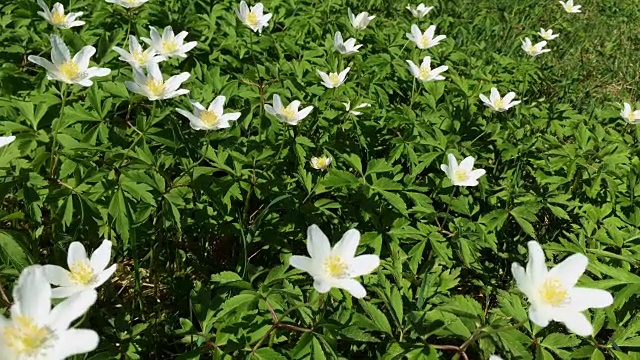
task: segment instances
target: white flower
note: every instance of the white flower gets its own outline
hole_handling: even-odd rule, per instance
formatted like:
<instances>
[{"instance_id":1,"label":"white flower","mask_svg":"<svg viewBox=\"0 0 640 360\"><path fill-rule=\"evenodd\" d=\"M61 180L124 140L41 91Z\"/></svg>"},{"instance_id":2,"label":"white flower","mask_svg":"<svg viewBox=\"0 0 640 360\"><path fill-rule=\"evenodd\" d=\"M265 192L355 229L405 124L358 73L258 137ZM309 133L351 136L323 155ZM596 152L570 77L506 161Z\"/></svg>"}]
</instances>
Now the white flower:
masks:
<instances>
[{"instance_id":1,"label":"white flower","mask_svg":"<svg viewBox=\"0 0 640 360\"><path fill-rule=\"evenodd\" d=\"M429 26L423 34L416 24L411 25L411 33L406 33L406 37L410 40L414 42L418 48L423 49L427 49L437 45L447 37L444 35L439 35L434 37L436 26L434 25Z\"/></svg>"},{"instance_id":2,"label":"white flower","mask_svg":"<svg viewBox=\"0 0 640 360\"><path fill-rule=\"evenodd\" d=\"M183 42L189 32L183 31L176 35L175 36L171 25L164 28L162 36L161 36L155 27L150 27L150 38L142 37L140 39L149 45L159 54L168 58L175 57L183 59L187 57L186 53L192 49L197 45L196 41L185 43Z\"/></svg>"},{"instance_id":3,"label":"white flower","mask_svg":"<svg viewBox=\"0 0 640 360\"><path fill-rule=\"evenodd\" d=\"M407 5L406 9L407 9L411 12L414 17L421 19L435 7L430 6L428 7L421 3L416 7L414 8L410 6L412 5Z\"/></svg>"},{"instance_id":4,"label":"white flower","mask_svg":"<svg viewBox=\"0 0 640 360\"><path fill-rule=\"evenodd\" d=\"M1 148L10 144L14 141L15 141L16 137L14 136L0 136L0 148Z\"/></svg>"},{"instance_id":5,"label":"white flower","mask_svg":"<svg viewBox=\"0 0 640 360\"><path fill-rule=\"evenodd\" d=\"M640 124L640 110L638 110L632 111L631 105L627 103L624 103L624 107L621 113L620 114L624 120L631 124Z\"/></svg>"},{"instance_id":6,"label":"white flower","mask_svg":"<svg viewBox=\"0 0 640 360\"><path fill-rule=\"evenodd\" d=\"M368 103L363 103L356 106L351 109L351 105L350 101L349 101L345 103L341 103L345 106L345 110L349 113L353 115L358 116L362 114L362 112L355 110L359 109L372 106Z\"/></svg>"},{"instance_id":7,"label":"white flower","mask_svg":"<svg viewBox=\"0 0 640 360\"><path fill-rule=\"evenodd\" d=\"M272 16L273 15L269 13L263 14L263 3L258 3L250 8L248 6L245 0L241 1L238 9L234 9L239 19L247 26L255 32L262 32L263 28L268 27L268 23Z\"/></svg>"},{"instance_id":8,"label":"white flower","mask_svg":"<svg viewBox=\"0 0 640 360\"><path fill-rule=\"evenodd\" d=\"M335 88L343 84L345 80L347 74L350 70L350 67L348 67L339 73L335 73L335 72L328 74L317 69L317 74L321 77L323 85L327 88Z\"/></svg>"},{"instance_id":9,"label":"white flower","mask_svg":"<svg viewBox=\"0 0 640 360\"><path fill-rule=\"evenodd\" d=\"M126 8L135 8L140 6L149 1L150 0L104 0L108 3L111 3L116 4L122 6Z\"/></svg>"},{"instance_id":10,"label":"white flower","mask_svg":"<svg viewBox=\"0 0 640 360\"><path fill-rule=\"evenodd\" d=\"M551 29L545 30L544 28L540 28L540 32L538 33L543 39L548 40L552 40L558 37L560 35L558 34L553 34L553 30Z\"/></svg>"},{"instance_id":11,"label":"white flower","mask_svg":"<svg viewBox=\"0 0 640 360\"><path fill-rule=\"evenodd\" d=\"M216 130L230 127L229 122L237 120L242 114L238 112L224 114L224 104L226 100L225 96L220 95L211 102L208 108L206 108L201 104L192 100L193 112L191 112L181 109L176 109L177 112L189 119L191 127L196 130Z\"/></svg>"},{"instance_id":12,"label":"white flower","mask_svg":"<svg viewBox=\"0 0 640 360\"><path fill-rule=\"evenodd\" d=\"M489 360L503 360L502 358L496 355L490 355Z\"/></svg>"},{"instance_id":13,"label":"white flower","mask_svg":"<svg viewBox=\"0 0 640 360\"><path fill-rule=\"evenodd\" d=\"M535 241L529 241L527 245L529 250L529 260L525 269L517 263L513 263L511 269L519 290L523 292L531 304L529 311L529 318L536 324L542 327L547 326L551 320L561 322L572 332L581 336L592 336L593 327L582 312L590 308L603 308L612 304L613 300L612 295L605 290L576 287L576 283L587 267L588 259L584 254L573 254L548 271L545 261L545 255L540 245Z\"/></svg>"},{"instance_id":14,"label":"white flower","mask_svg":"<svg viewBox=\"0 0 640 360\"><path fill-rule=\"evenodd\" d=\"M353 27L357 30L363 30L367 27L371 20L372 20L377 16L371 16L366 12L361 12L356 16L355 17L350 8L348 8L348 15L351 23Z\"/></svg>"},{"instance_id":15,"label":"white flower","mask_svg":"<svg viewBox=\"0 0 640 360\"><path fill-rule=\"evenodd\" d=\"M521 40L522 44L522 49L529 55L534 57L543 53L545 53L551 51L550 49L543 49L545 45L546 47L547 41L542 41L534 45L533 45L531 41L528 37L524 39L526 40Z\"/></svg>"},{"instance_id":16,"label":"white flower","mask_svg":"<svg viewBox=\"0 0 640 360\"><path fill-rule=\"evenodd\" d=\"M415 63L410 60L405 61L408 63L411 72L413 76L420 80L424 82L428 81L441 80L445 80L444 76L440 75L444 71L448 70L448 66L441 66L435 69L431 69L431 59L429 56L425 56L419 68Z\"/></svg>"},{"instance_id":17,"label":"white flower","mask_svg":"<svg viewBox=\"0 0 640 360\"><path fill-rule=\"evenodd\" d=\"M565 2L561 1L559 1L562 6L567 13L579 13L581 12L580 7L581 9L581 5L574 5L573 0L569 0Z\"/></svg>"},{"instance_id":18,"label":"white flower","mask_svg":"<svg viewBox=\"0 0 640 360\"><path fill-rule=\"evenodd\" d=\"M308 273L313 277L315 289L321 293L326 293L332 288L339 288L347 291L356 298L362 298L367 295L365 288L354 278L371 273L379 266L380 260L377 255L365 255L355 256L360 239L360 233L355 229L348 230L337 244L332 248L328 239L317 225L310 225L307 231L307 250L310 256L291 256L289 261L291 266Z\"/></svg>"},{"instance_id":19,"label":"white flower","mask_svg":"<svg viewBox=\"0 0 640 360\"><path fill-rule=\"evenodd\" d=\"M146 76L142 69L137 68L133 68L134 82L128 81L125 82L126 87L131 91L142 95L146 97L150 100L162 100L175 97L189 93L189 90L183 89L179 89L183 82L189 78L190 74L186 72L171 77L164 82L163 75L160 71L158 63L150 62L146 65L147 72Z\"/></svg>"},{"instance_id":20,"label":"white flower","mask_svg":"<svg viewBox=\"0 0 640 360\"><path fill-rule=\"evenodd\" d=\"M120 54L119 60L124 61L128 63L133 67L145 67L150 62L155 62L157 63L166 60L165 56L157 55L156 49L150 48L143 50L136 37L130 34L129 41L129 52L119 47L113 47L113 50Z\"/></svg>"},{"instance_id":21,"label":"white flower","mask_svg":"<svg viewBox=\"0 0 640 360\"><path fill-rule=\"evenodd\" d=\"M318 157L312 157L310 161L311 162L311 166L315 169L322 170L326 170L331 163L333 158L322 155L324 156Z\"/></svg>"},{"instance_id":22,"label":"white flower","mask_svg":"<svg viewBox=\"0 0 640 360\"><path fill-rule=\"evenodd\" d=\"M458 165L456 158L453 154L448 154L448 164L441 164L441 170L443 170L454 185L459 186L478 186L478 179L487 173L484 169L479 169L473 170L474 163L475 159L470 156L466 158Z\"/></svg>"},{"instance_id":23,"label":"white flower","mask_svg":"<svg viewBox=\"0 0 640 360\"><path fill-rule=\"evenodd\" d=\"M298 110L301 103L300 101L293 101L286 107L283 106L281 99L278 94L273 94L273 105L265 104L264 107L266 112L272 115L277 117L279 121L292 125L296 125L303 119L308 116L311 111L313 110L313 106L309 106L299 111Z\"/></svg>"},{"instance_id":24,"label":"white flower","mask_svg":"<svg viewBox=\"0 0 640 360\"><path fill-rule=\"evenodd\" d=\"M41 16L49 23L54 26L63 29L68 29L72 27L81 26L86 23L83 21L75 20L79 17L82 16L83 12L70 13L65 16L64 10L64 6L60 3L55 3L52 9L50 10L43 0L38 0L38 5L45 11L41 12L36 12Z\"/></svg>"},{"instance_id":25,"label":"white flower","mask_svg":"<svg viewBox=\"0 0 640 360\"><path fill-rule=\"evenodd\" d=\"M496 111L502 112L507 110L512 107L522 102L520 101L512 101L515 97L515 92L510 92L505 95L504 98L501 98L499 93L496 88L492 88L491 91L490 98L488 98L484 95L480 94L480 98L486 106Z\"/></svg>"},{"instance_id":26,"label":"white flower","mask_svg":"<svg viewBox=\"0 0 640 360\"><path fill-rule=\"evenodd\" d=\"M358 50L363 44L355 45L357 39L351 38L344 42L341 32L336 32L334 39L334 48L339 52L344 55L349 55L358 52Z\"/></svg>"},{"instance_id":27,"label":"white flower","mask_svg":"<svg viewBox=\"0 0 640 360\"><path fill-rule=\"evenodd\" d=\"M24 268L13 290L14 302L10 309L11 318L7 319L0 315L0 352L3 360L62 360L77 354L82 354L92 351L97 347L99 340L97 333L92 330L86 329L70 328L71 323L84 314L96 302L97 294L94 290L84 291L66 299L51 309L51 287L47 281L42 266L35 265Z\"/></svg>"},{"instance_id":28,"label":"white flower","mask_svg":"<svg viewBox=\"0 0 640 360\"><path fill-rule=\"evenodd\" d=\"M51 62L41 57L30 55L28 60L43 67L47 70L47 78L61 81L71 84L78 84L82 86L91 86L93 83L90 78L105 76L110 74L111 70L107 68L92 67L88 67L91 56L95 55L96 49L92 46L84 46L72 59L69 50L62 39L56 35L51 35L51 44L52 48L51 53Z\"/></svg>"},{"instance_id":29,"label":"white flower","mask_svg":"<svg viewBox=\"0 0 640 360\"><path fill-rule=\"evenodd\" d=\"M52 284L60 287L52 289L51 294L51 298L66 298L70 296L86 290L92 290L100 286L112 276L116 269L116 263L107 268L110 260L112 243L108 240L104 240L100 246L92 253L91 258L88 258L84 246L79 242L72 242L69 247L67 258L68 270L56 265L45 265L44 269L47 280Z\"/></svg>"}]
</instances>

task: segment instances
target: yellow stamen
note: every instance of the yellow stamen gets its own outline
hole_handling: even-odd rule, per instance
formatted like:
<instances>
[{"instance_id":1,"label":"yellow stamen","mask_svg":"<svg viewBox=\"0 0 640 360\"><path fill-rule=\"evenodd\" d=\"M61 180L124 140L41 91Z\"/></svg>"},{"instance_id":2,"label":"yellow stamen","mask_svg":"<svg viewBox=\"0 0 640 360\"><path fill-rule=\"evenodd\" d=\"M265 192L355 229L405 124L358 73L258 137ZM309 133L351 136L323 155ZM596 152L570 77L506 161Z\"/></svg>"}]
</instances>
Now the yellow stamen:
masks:
<instances>
[{"instance_id":1,"label":"yellow stamen","mask_svg":"<svg viewBox=\"0 0 640 360\"><path fill-rule=\"evenodd\" d=\"M429 78L430 74L430 70L425 67L421 67L419 73L419 78L424 81Z\"/></svg>"},{"instance_id":2,"label":"yellow stamen","mask_svg":"<svg viewBox=\"0 0 640 360\"><path fill-rule=\"evenodd\" d=\"M174 39L170 39L172 40L166 40L162 41L162 48L164 53L172 53L178 50L178 45Z\"/></svg>"},{"instance_id":3,"label":"yellow stamen","mask_svg":"<svg viewBox=\"0 0 640 360\"><path fill-rule=\"evenodd\" d=\"M162 80L158 80L150 79L146 82L147 91L152 95L157 97L163 94L164 92L164 84Z\"/></svg>"},{"instance_id":4,"label":"yellow stamen","mask_svg":"<svg viewBox=\"0 0 640 360\"><path fill-rule=\"evenodd\" d=\"M203 122L207 125L209 126L213 126L217 124L219 120L219 117L212 111L206 110L202 112L200 117L202 121Z\"/></svg>"},{"instance_id":5,"label":"yellow stamen","mask_svg":"<svg viewBox=\"0 0 640 360\"><path fill-rule=\"evenodd\" d=\"M468 180L469 178L470 177L468 172L462 169L456 169L454 172L454 177L457 182L463 182Z\"/></svg>"},{"instance_id":6,"label":"yellow stamen","mask_svg":"<svg viewBox=\"0 0 640 360\"><path fill-rule=\"evenodd\" d=\"M287 120L291 121L295 119L296 115L296 111L289 106L287 106L282 112L282 113Z\"/></svg>"},{"instance_id":7,"label":"yellow stamen","mask_svg":"<svg viewBox=\"0 0 640 360\"><path fill-rule=\"evenodd\" d=\"M329 162L327 157L323 156L319 158L316 158L313 165L317 168L322 170L326 169L329 165Z\"/></svg>"},{"instance_id":8,"label":"yellow stamen","mask_svg":"<svg viewBox=\"0 0 640 360\"><path fill-rule=\"evenodd\" d=\"M253 12L249 12L247 15L246 20L247 24L251 26L253 26L257 25L259 19L257 15Z\"/></svg>"},{"instance_id":9,"label":"yellow stamen","mask_svg":"<svg viewBox=\"0 0 640 360\"><path fill-rule=\"evenodd\" d=\"M51 17L50 20L52 24L57 25L61 25L66 23L66 17L63 11L54 11L51 13Z\"/></svg>"},{"instance_id":10,"label":"yellow stamen","mask_svg":"<svg viewBox=\"0 0 640 360\"><path fill-rule=\"evenodd\" d=\"M431 41L431 39L429 37L425 36L423 36L420 42L422 47L428 47L430 45Z\"/></svg>"},{"instance_id":11,"label":"yellow stamen","mask_svg":"<svg viewBox=\"0 0 640 360\"><path fill-rule=\"evenodd\" d=\"M561 306L569 300L569 296L568 291L564 288L562 284L558 279L554 278L548 278L543 284L539 291L539 294L543 302L549 305L554 306Z\"/></svg>"},{"instance_id":12,"label":"yellow stamen","mask_svg":"<svg viewBox=\"0 0 640 360\"><path fill-rule=\"evenodd\" d=\"M329 276L338 278L347 276L348 265L337 255L332 255L327 257L324 263L324 269Z\"/></svg>"},{"instance_id":13,"label":"yellow stamen","mask_svg":"<svg viewBox=\"0 0 640 360\"><path fill-rule=\"evenodd\" d=\"M4 340L8 347L21 358L22 356L29 357L36 354L43 346L50 337L51 335L50 331L44 327L40 327L28 317L20 315L13 319L13 324L4 328Z\"/></svg>"},{"instance_id":14,"label":"yellow stamen","mask_svg":"<svg viewBox=\"0 0 640 360\"><path fill-rule=\"evenodd\" d=\"M494 107L501 109L505 107L504 100L505 99L500 98L499 99L495 101Z\"/></svg>"},{"instance_id":15,"label":"yellow stamen","mask_svg":"<svg viewBox=\"0 0 640 360\"><path fill-rule=\"evenodd\" d=\"M70 277L73 282L79 285L87 285L93 280L94 276L93 270L89 262L85 260L81 260L71 264L70 269L71 275Z\"/></svg>"},{"instance_id":16,"label":"yellow stamen","mask_svg":"<svg viewBox=\"0 0 640 360\"><path fill-rule=\"evenodd\" d=\"M146 63L146 57L142 51L138 51L133 53L132 52L132 57L135 62L139 64L143 64Z\"/></svg>"},{"instance_id":17,"label":"yellow stamen","mask_svg":"<svg viewBox=\"0 0 640 360\"><path fill-rule=\"evenodd\" d=\"M337 86L340 82L339 75L336 73L331 73L329 76L330 83L334 86Z\"/></svg>"},{"instance_id":18,"label":"yellow stamen","mask_svg":"<svg viewBox=\"0 0 640 360\"><path fill-rule=\"evenodd\" d=\"M80 71L78 65L72 60L67 60L59 66L59 70L62 75L68 79L73 80L79 77L80 73Z\"/></svg>"}]
</instances>

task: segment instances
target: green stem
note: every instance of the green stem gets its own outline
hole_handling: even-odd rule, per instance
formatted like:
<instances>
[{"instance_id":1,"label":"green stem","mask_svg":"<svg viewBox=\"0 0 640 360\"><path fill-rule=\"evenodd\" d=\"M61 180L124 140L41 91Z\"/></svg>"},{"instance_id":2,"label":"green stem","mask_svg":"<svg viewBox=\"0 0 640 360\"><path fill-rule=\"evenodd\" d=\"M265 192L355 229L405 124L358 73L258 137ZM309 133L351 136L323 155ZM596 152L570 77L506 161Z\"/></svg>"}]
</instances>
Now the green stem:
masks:
<instances>
[{"instance_id":1,"label":"green stem","mask_svg":"<svg viewBox=\"0 0 640 360\"><path fill-rule=\"evenodd\" d=\"M50 164L50 177L54 177L53 176L58 159L57 153L57 146L58 142L57 135L59 125L62 121L66 102L67 83L62 83L60 88L61 100L61 106L60 110L59 117L52 128L53 136L53 142L51 151Z\"/></svg>"}]
</instances>

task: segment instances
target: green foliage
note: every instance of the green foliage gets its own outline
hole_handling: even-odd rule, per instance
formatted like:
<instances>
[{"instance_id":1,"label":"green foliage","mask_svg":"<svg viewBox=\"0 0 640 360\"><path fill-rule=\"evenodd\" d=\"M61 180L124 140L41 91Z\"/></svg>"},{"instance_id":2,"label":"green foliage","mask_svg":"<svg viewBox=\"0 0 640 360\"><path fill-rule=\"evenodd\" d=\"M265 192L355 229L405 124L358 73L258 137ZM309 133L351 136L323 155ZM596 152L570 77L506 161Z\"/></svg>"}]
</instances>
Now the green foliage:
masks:
<instances>
[{"instance_id":1,"label":"green foliage","mask_svg":"<svg viewBox=\"0 0 640 360\"><path fill-rule=\"evenodd\" d=\"M637 46L634 24L640 12L632 2L583 0L584 14L565 14L557 3L527 0L439 1L421 22L411 17L405 1L265 0L265 11L275 15L259 37L235 18L236 1L152 0L131 13L101 0L73 0L68 11L84 11L85 27L56 31L75 52L86 44L97 47L96 64L113 72L87 89L47 80L43 69L25 60L27 55L49 55L52 27L36 15L36 2L20 0L0 4L0 133L17 135L16 142L0 150L1 185L0 280L7 291L23 267L35 263L65 264L68 244L75 239L94 249L104 237L112 240L118 270L85 323L101 335L101 344L90 359L421 359L456 358L485 359L494 352L507 359L640 359L640 275L640 127L631 127L619 118L620 101L636 102ZM539 240L555 264L574 252L585 253L591 262L581 284L610 291L616 300L610 308L588 312L595 329L593 338L577 338L556 322L541 330L528 320L526 301L514 286L510 263L526 261L526 241ZM361 279L369 295L361 301L335 288L323 296L313 289L311 277L287 266L290 254L305 254L306 227L316 222L334 242L351 227L363 233L359 252L378 254L383 262L376 272ZM132 79L131 67L118 60L112 46L126 47L126 35L149 36L149 26L169 26L199 43L186 60L161 63L164 74L190 72L189 95L154 103L127 91L123 83ZM226 95L228 108L243 114L228 130L194 131L174 108L190 109L188 98L207 104L218 95ZM478 167L488 170L477 188L453 188L439 167L448 154L476 157ZM262 110L274 94L316 107L296 128L280 123ZM445 82L415 83L404 60L420 61L427 54L438 65L449 65ZM519 38L534 37L540 27L551 28L562 36L549 44L553 51L532 59L521 51ZM432 23L448 38L435 48L420 51L404 37L413 22L424 30ZM489 111L477 98L495 86L502 92L515 91L522 104L502 114ZM347 58L333 51L333 35L337 30L363 44L361 52ZM315 70L337 72L348 66L352 68L343 87L324 89ZM355 32L347 20L347 7L377 16L365 31ZM335 159L326 173L309 167L309 159L326 153ZM371 103L359 117L348 113L340 102Z\"/></svg>"}]
</instances>

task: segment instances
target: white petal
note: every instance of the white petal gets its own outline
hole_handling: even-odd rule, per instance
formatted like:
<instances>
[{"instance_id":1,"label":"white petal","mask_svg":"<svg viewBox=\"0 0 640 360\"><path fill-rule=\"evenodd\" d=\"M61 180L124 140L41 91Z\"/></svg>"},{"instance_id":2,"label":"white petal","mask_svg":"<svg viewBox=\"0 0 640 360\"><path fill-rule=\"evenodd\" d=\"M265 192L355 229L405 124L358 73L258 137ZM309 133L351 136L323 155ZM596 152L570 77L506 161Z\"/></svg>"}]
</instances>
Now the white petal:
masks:
<instances>
[{"instance_id":1,"label":"white petal","mask_svg":"<svg viewBox=\"0 0 640 360\"><path fill-rule=\"evenodd\" d=\"M529 259L527 264L526 269L527 274L532 281L532 285L536 286L542 281L543 281L547 274L547 268L545 262L545 256L543 251L541 247L538 242L534 241L529 241L527 244L529 252Z\"/></svg>"},{"instance_id":2,"label":"white petal","mask_svg":"<svg viewBox=\"0 0 640 360\"><path fill-rule=\"evenodd\" d=\"M84 246L79 242L72 242L69 247L67 259L67 263L69 268L71 268L73 264L79 261L84 261L88 259Z\"/></svg>"},{"instance_id":3,"label":"white petal","mask_svg":"<svg viewBox=\"0 0 640 360\"><path fill-rule=\"evenodd\" d=\"M92 46L85 46L73 57L73 61L78 67L80 71L85 71L88 67L91 56L95 55L96 49Z\"/></svg>"},{"instance_id":4,"label":"white petal","mask_svg":"<svg viewBox=\"0 0 640 360\"><path fill-rule=\"evenodd\" d=\"M71 323L87 312L90 307L94 304L97 298L97 293L93 290L85 290L68 298L59 304L53 309L52 309L47 321L50 328L56 330L63 330L68 329Z\"/></svg>"},{"instance_id":5,"label":"white petal","mask_svg":"<svg viewBox=\"0 0 640 360\"><path fill-rule=\"evenodd\" d=\"M317 225L313 224L307 228L307 249L310 256L314 259L320 259L321 261L328 256L331 252L331 248L330 243L327 237Z\"/></svg>"},{"instance_id":6,"label":"white petal","mask_svg":"<svg viewBox=\"0 0 640 360\"><path fill-rule=\"evenodd\" d=\"M344 233L344 234L340 240L335 245L331 251L332 255L336 255L339 256L346 261L349 261L355 257L356 251L359 244L360 238L360 232L356 229L351 229Z\"/></svg>"},{"instance_id":7,"label":"white petal","mask_svg":"<svg viewBox=\"0 0 640 360\"><path fill-rule=\"evenodd\" d=\"M591 308L602 308L610 306L613 302L613 298L611 294L605 290L577 287L570 290L570 295L571 301L568 307L575 311L581 312Z\"/></svg>"},{"instance_id":8,"label":"white petal","mask_svg":"<svg viewBox=\"0 0 640 360\"><path fill-rule=\"evenodd\" d=\"M555 317L554 320L564 323L570 332L574 333L580 336L591 336L593 331L593 327L585 315L579 312L564 311L562 312L558 312Z\"/></svg>"},{"instance_id":9,"label":"white petal","mask_svg":"<svg viewBox=\"0 0 640 360\"><path fill-rule=\"evenodd\" d=\"M58 65L62 64L66 61L70 60L70 53L68 48L65 44L63 40L57 35L51 35L51 43L52 47L51 54L53 64Z\"/></svg>"},{"instance_id":10,"label":"white petal","mask_svg":"<svg viewBox=\"0 0 640 360\"><path fill-rule=\"evenodd\" d=\"M282 113L283 109L283 105L280 97L278 94L274 94L273 97L273 108L275 113L280 114Z\"/></svg>"},{"instance_id":11,"label":"white petal","mask_svg":"<svg viewBox=\"0 0 640 360\"><path fill-rule=\"evenodd\" d=\"M37 321L43 321L49 314L51 307L51 288L47 280L42 267L38 265L34 265L23 269L13 290L14 304L19 310L21 315L25 315Z\"/></svg>"},{"instance_id":12,"label":"white petal","mask_svg":"<svg viewBox=\"0 0 640 360\"><path fill-rule=\"evenodd\" d=\"M296 120L299 121L305 118L310 114L314 107L313 106L309 106L299 111L296 116Z\"/></svg>"},{"instance_id":13,"label":"white petal","mask_svg":"<svg viewBox=\"0 0 640 360\"><path fill-rule=\"evenodd\" d=\"M551 318L548 313L545 312L542 308L538 308L533 306L531 306L529 310L529 317L532 322L541 327L546 327L549 323L551 319Z\"/></svg>"},{"instance_id":14,"label":"white petal","mask_svg":"<svg viewBox=\"0 0 640 360\"><path fill-rule=\"evenodd\" d=\"M99 336L95 331L86 329L69 329L58 334L58 338L56 342L53 351L57 359L64 359L77 354L82 354L90 352L96 349L99 343Z\"/></svg>"},{"instance_id":15,"label":"white petal","mask_svg":"<svg viewBox=\"0 0 640 360\"><path fill-rule=\"evenodd\" d=\"M83 291L86 290L84 287L80 287L73 285L75 286L70 286L58 287L51 290L51 298L54 299L64 299Z\"/></svg>"},{"instance_id":16,"label":"white petal","mask_svg":"<svg viewBox=\"0 0 640 360\"><path fill-rule=\"evenodd\" d=\"M94 272L102 272L107 266L110 260L111 254L112 243L108 240L103 240L100 246L95 250L91 256L90 262Z\"/></svg>"},{"instance_id":17,"label":"white petal","mask_svg":"<svg viewBox=\"0 0 640 360\"><path fill-rule=\"evenodd\" d=\"M472 171L475 159L471 156L469 156L464 159L461 162L458 167L466 172L470 172Z\"/></svg>"},{"instance_id":18,"label":"white petal","mask_svg":"<svg viewBox=\"0 0 640 360\"><path fill-rule=\"evenodd\" d=\"M314 264L313 259L310 258L305 256L299 256L295 255L290 257L289 262L291 266L295 268L308 273L312 275L314 274Z\"/></svg>"},{"instance_id":19,"label":"white petal","mask_svg":"<svg viewBox=\"0 0 640 360\"><path fill-rule=\"evenodd\" d=\"M349 275L352 277L356 277L369 274L375 270L380 264L380 260L378 256L370 254L368 255L361 255L356 257L350 262L349 267Z\"/></svg>"},{"instance_id":20,"label":"white petal","mask_svg":"<svg viewBox=\"0 0 640 360\"><path fill-rule=\"evenodd\" d=\"M46 277L49 282L50 283L57 286L72 286L75 284L70 280L71 273L67 270L59 266L55 265L44 265L43 268Z\"/></svg>"},{"instance_id":21,"label":"white petal","mask_svg":"<svg viewBox=\"0 0 640 360\"><path fill-rule=\"evenodd\" d=\"M117 267L117 264L114 264L98 274L92 286L95 288L100 286L104 283L112 276L115 271Z\"/></svg>"},{"instance_id":22,"label":"white petal","mask_svg":"<svg viewBox=\"0 0 640 360\"><path fill-rule=\"evenodd\" d=\"M364 287L358 281L351 279L341 279L336 282L336 287L346 290L348 292L353 296L357 298L364 298L366 295L366 291Z\"/></svg>"},{"instance_id":23,"label":"white petal","mask_svg":"<svg viewBox=\"0 0 640 360\"><path fill-rule=\"evenodd\" d=\"M220 117L223 113L223 109L226 98L225 96L221 95L215 98L210 105L209 110L212 110L216 115Z\"/></svg>"},{"instance_id":24,"label":"white petal","mask_svg":"<svg viewBox=\"0 0 640 360\"><path fill-rule=\"evenodd\" d=\"M17 138L14 136L0 136L0 148L1 148L12 143Z\"/></svg>"},{"instance_id":25,"label":"white petal","mask_svg":"<svg viewBox=\"0 0 640 360\"><path fill-rule=\"evenodd\" d=\"M332 286L331 282L326 279L322 279L318 278L319 279L314 279L314 287L317 291L321 293L325 293L329 291L332 287Z\"/></svg>"},{"instance_id":26,"label":"white petal","mask_svg":"<svg viewBox=\"0 0 640 360\"><path fill-rule=\"evenodd\" d=\"M559 279L565 288L572 288L586 269L588 262L588 258L582 254L573 254L557 265L549 270L549 276Z\"/></svg>"}]
</instances>

